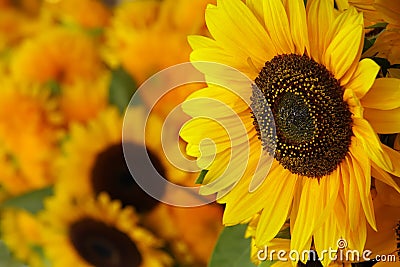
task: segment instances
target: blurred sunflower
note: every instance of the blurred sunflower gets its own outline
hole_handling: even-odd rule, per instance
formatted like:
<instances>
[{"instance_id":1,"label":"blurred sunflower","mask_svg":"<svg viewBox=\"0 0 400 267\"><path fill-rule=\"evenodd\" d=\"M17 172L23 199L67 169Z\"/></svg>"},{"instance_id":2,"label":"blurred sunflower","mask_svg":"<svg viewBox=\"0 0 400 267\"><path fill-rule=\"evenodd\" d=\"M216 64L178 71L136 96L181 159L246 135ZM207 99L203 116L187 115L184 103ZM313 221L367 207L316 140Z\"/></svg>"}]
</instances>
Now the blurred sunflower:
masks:
<instances>
[{"instance_id":1,"label":"blurred sunflower","mask_svg":"<svg viewBox=\"0 0 400 267\"><path fill-rule=\"evenodd\" d=\"M71 194L77 196L91 195L105 192L113 199L121 201L123 206L133 206L142 218L145 225L163 239L167 240L169 246L180 262L194 266L200 262L205 265L211 253L221 227L220 222L222 215L221 207L210 205L192 210L174 207L163 204L150 196L139 187L132 177L126 165L122 147L122 119L116 109L109 108L102 112L97 119L89 121L87 125L72 124L68 139L63 146L63 155L58 163L59 180L56 185L56 194ZM161 120L155 116L150 116L147 131L149 143L149 156L159 173L164 177L170 177L174 181L186 182L190 178L192 183L195 178L174 167L162 154L156 152L161 151L161 142L159 138L161 130ZM139 133L131 138L131 148L135 149L143 140ZM199 235L203 237L201 244L196 242ZM139 109L137 112L137 119L141 118ZM164 192L165 188L159 188L160 192ZM189 229L186 225L195 225Z\"/></svg>"},{"instance_id":2,"label":"blurred sunflower","mask_svg":"<svg viewBox=\"0 0 400 267\"><path fill-rule=\"evenodd\" d=\"M374 6L380 13L382 17L383 21L387 22L388 24L387 29L390 30L395 30L399 31L400 29L400 1L398 0L375 0L374 2Z\"/></svg>"},{"instance_id":3,"label":"blurred sunflower","mask_svg":"<svg viewBox=\"0 0 400 267\"><path fill-rule=\"evenodd\" d=\"M84 123L92 119L96 118L101 111L105 110L108 103L108 94L111 76L109 72L98 73L95 79L87 80L80 79L71 84L67 84L62 86L59 99L60 110L65 120L68 125L73 122Z\"/></svg>"},{"instance_id":4,"label":"blurred sunflower","mask_svg":"<svg viewBox=\"0 0 400 267\"><path fill-rule=\"evenodd\" d=\"M190 48L185 37L189 34L200 33L204 33L204 21L203 16L205 5L211 1L200 0L190 1L175 1L171 0L161 1L153 0L145 1L141 0L139 1L127 1L120 4L116 9L111 24L112 25L107 34L107 47L105 55L111 65L116 65L121 64L134 78L138 84L142 83L153 74L161 70L176 64L189 61ZM190 6L194 7L190 9L185 9ZM183 24L182 19L187 22Z\"/></svg>"},{"instance_id":5,"label":"blurred sunflower","mask_svg":"<svg viewBox=\"0 0 400 267\"><path fill-rule=\"evenodd\" d=\"M48 12L51 12L53 16L62 22L62 23L67 25L78 26L89 29L98 29L106 27L108 25L111 15L111 11L102 1L98 0L61 0L59 1L46 1L44 8L48 9Z\"/></svg>"},{"instance_id":6,"label":"blurred sunflower","mask_svg":"<svg viewBox=\"0 0 400 267\"><path fill-rule=\"evenodd\" d=\"M56 110L56 103L50 99L49 92L44 88L29 86L27 87L19 83L2 76L0 95L0 162L1 166L0 171L0 183L5 190L10 194L15 195L34 189L40 188L53 183L54 179L52 160L58 151L57 145L61 135L60 126L62 121L60 115Z\"/></svg>"},{"instance_id":7,"label":"blurred sunflower","mask_svg":"<svg viewBox=\"0 0 400 267\"><path fill-rule=\"evenodd\" d=\"M0 12L3 14L0 17L0 54L5 53L14 46L20 42L22 38L26 36L31 30L31 24L28 23L28 17L20 11L10 7L0 7Z\"/></svg>"},{"instance_id":8,"label":"blurred sunflower","mask_svg":"<svg viewBox=\"0 0 400 267\"><path fill-rule=\"evenodd\" d=\"M45 265L43 256L40 251L40 246L43 246L42 237L42 225L35 216L25 211L11 208L2 210L0 228L1 226L2 239L16 258L32 267L41 267Z\"/></svg>"},{"instance_id":9,"label":"blurred sunflower","mask_svg":"<svg viewBox=\"0 0 400 267\"><path fill-rule=\"evenodd\" d=\"M134 211L131 207L122 208L120 201L113 201L105 194L101 194L96 198L78 198L72 199L65 195L46 201L46 208L40 215L44 225L43 234L43 239L46 245L44 249L46 254L52 262L54 267L87 266L108 266L117 267L121 266L156 267L172 266L172 261L160 248L162 244L149 232L138 226L138 219Z\"/></svg>"},{"instance_id":10,"label":"blurred sunflower","mask_svg":"<svg viewBox=\"0 0 400 267\"><path fill-rule=\"evenodd\" d=\"M382 15L380 13L376 8L374 4L375 4L376 0L334 0L335 4L340 11L343 11L347 9L351 6L355 7L358 11L363 13L364 18L364 22L365 26L370 26L383 21Z\"/></svg>"},{"instance_id":11,"label":"blurred sunflower","mask_svg":"<svg viewBox=\"0 0 400 267\"><path fill-rule=\"evenodd\" d=\"M378 266L387 267L393 267L398 266L400 259L400 197L394 189L377 180L376 183L376 195L374 198L374 205L377 222L377 232L370 228L368 228L367 240L365 248L370 250L374 253L369 258L374 258L378 255L386 257L387 260L389 254L396 260L392 262L380 262L373 266L378 267ZM397 183L400 184L400 179L396 179Z\"/></svg>"},{"instance_id":12,"label":"blurred sunflower","mask_svg":"<svg viewBox=\"0 0 400 267\"><path fill-rule=\"evenodd\" d=\"M62 148L63 156L59 159L58 168L59 177L55 190L60 194L67 192L79 196L91 194L98 194L106 191L111 198L120 200L123 206L132 205L140 213L151 211L157 206L159 202L151 197L138 186L134 181L125 162L122 147L122 119L117 110L113 108L108 108L100 113L98 117L90 121L85 125L75 123L71 125L69 135ZM157 156L150 152L150 156L158 168L159 172L163 173L164 169L158 162ZM138 145L131 143L133 148Z\"/></svg>"},{"instance_id":13,"label":"blurred sunflower","mask_svg":"<svg viewBox=\"0 0 400 267\"><path fill-rule=\"evenodd\" d=\"M61 27L52 27L31 38L26 39L16 51L11 59L11 70L12 74L17 80L29 82L44 83L51 81L57 82L61 84L67 84L79 80L92 80L104 70L97 50L94 42L88 36L83 33L73 29Z\"/></svg>"},{"instance_id":14,"label":"blurred sunflower","mask_svg":"<svg viewBox=\"0 0 400 267\"><path fill-rule=\"evenodd\" d=\"M400 190L387 172L400 177L400 154L381 144L376 133L395 133L400 131L398 120L400 113L399 92L400 81L396 79L375 79L380 67L370 59L359 61L363 43L363 17L352 7L340 13L335 10L332 1L317 0L308 2L305 9L303 1L249 1L245 4L239 0L228 1L220 0L217 6L208 6L206 13L206 22L213 39L197 36L190 36L189 41L193 49L191 61L209 61L221 63L239 70L255 83L236 81L233 77L213 72L213 68L201 68L201 64L195 64L206 76L206 80L213 83L191 95L183 106L184 111L194 118L181 130L181 135L188 143L187 154L200 158L200 141L206 138L215 139L216 151L215 159L210 166L201 162L200 167L209 170L203 182L206 186L200 190L205 194L219 193L219 201L226 204L223 224L232 225L242 223L261 211L255 238L258 247L272 240L289 216L291 227L291 249L299 251L309 249L313 240L318 255L324 248L337 248L337 240L341 237L347 240L350 248L362 251L366 238L366 220L376 230L376 225L370 189L371 181L371 170L378 170L380 175L375 177ZM242 122L232 123L232 113L217 111L196 98L219 99L234 111ZM233 151L239 152L233 161L248 165L223 174ZM218 81L225 81L233 87L234 93L213 84ZM265 169L256 167L260 161L261 167L271 161L270 157L274 157L269 174L264 176ZM219 119L218 124L211 120L196 117L206 113ZM233 130L230 135L221 127L225 122ZM329 259L324 259L323 266L330 264ZM239 127L244 127L246 132L242 134ZM202 150L203 154L215 152ZM238 95L244 97L248 105Z\"/></svg>"}]
</instances>

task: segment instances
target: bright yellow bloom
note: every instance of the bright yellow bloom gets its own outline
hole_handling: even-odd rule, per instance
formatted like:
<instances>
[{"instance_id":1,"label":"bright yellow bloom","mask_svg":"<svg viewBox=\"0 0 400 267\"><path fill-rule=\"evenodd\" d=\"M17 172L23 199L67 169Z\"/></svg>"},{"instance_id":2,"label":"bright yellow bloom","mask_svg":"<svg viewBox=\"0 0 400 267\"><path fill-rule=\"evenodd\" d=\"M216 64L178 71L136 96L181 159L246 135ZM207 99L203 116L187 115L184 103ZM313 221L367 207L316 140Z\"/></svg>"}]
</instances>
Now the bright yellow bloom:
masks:
<instances>
[{"instance_id":1,"label":"bright yellow bloom","mask_svg":"<svg viewBox=\"0 0 400 267\"><path fill-rule=\"evenodd\" d=\"M51 81L56 81L62 84L67 84L82 79L89 80L93 80L103 69L100 58L94 43L89 37L80 32L71 29L59 27L54 27L47 30L30 39L26 39L18 50L13 55L11 63L11 69L12 73L17 80L31 82L45 83Z\"/></svg>"},{"instance_id":2,"label":"bright yellow bloom","mask_svg":"<svg viewBox=\"0 0 400 267\"><path fill-rule=\"evenodd\" d=\"M174 0L159 1L155 0L145 1L142 0L138 1L128 1L124 2L116 9L111 28L108 33L108 47L112 50L107 52L110 63L116 65L120 63L135 79L140 84L152 75L161 70L173 65L189 61L190 48L185 37L189 34L204 33L204 28L203 13L206 4L212 2L211 0L200 0L190 1L182 0L178 1Z\"/></svg>"},{"instance_id":3,"label":"bright yellow bloom","mask_svg":"<svg viewBox=\"0 0 400 267\"><path fill-rule=\"evenodd\" d=\"M95 266L118 266L159 267L171 266L172 261L166 254L159 249L162 244L149 232L138 226L138 217L131 207L122 208L120 201L113 201L105 194L101 194L95 199L90 197L82 198L71 198L67 195L52 198L46 201L46 208L40 215L44 227L43 232L44 248L46 255L51 260L54 267L61 267L80 266L84 267Z\"/></svg>"},{"instance_id":4,"label":"bright yellow bloom","mask_svg":"<svg viewBox=\"0 0 400 267\"><path fill-rule=\"evenodd\" d=\"M334 9L332 1L319 0L309 1L306 9L301 0L289 1L273 0L269 1L251 0L245 2L220 0L217 6L208 6L206 13L206 22L213 39L197 36L190 36L189 41L193 49L191 61L210 61L224 64L239 70L252 81L247 81L234 76L235 72L213 72L216 68L202 68L202 64L195 64L206 76L208 87L192 94L182 108L194 118L181 130L181 136L188 142L187 153L198 158L199 167L208 170L201 192L205 194L219 193L219 201L226 204L224 215L224 224L233 225L244 222L256 214L261 213L255 237L256 246L261 246L273 239L285 221L290 217L291 231L291 249L302 251L310 248L312 240L319 255L323 249L336 248L339 237L346 239L350 249L363 250L366 238L367 222L376 229L375 216L370 192L371 172L380 172L375 177L400 190L386 171L400 177L400 154L381 143L376 133L395 133L400 131L400 113L399 92L400 80L387 78L375 79L380 67L370 59L359 61L363 43L363 16L351 7L340 14ZM213 108L212 102L200 98L219 99L231 110ZM207 138L214 140L215 146L200 145L200 141ZM214 84L230 84L230 91ZM265 175L266 169L257 167L259 162L261 167L270 166L269 174ZM329 259L324 259L323 266L329 265ZM210 116L218 121L213 121L203 116ZM230 162L235 168L227 168Z\"/></svg>"},{"instance_id":5,"label":"bright yellow bloom","mask_svg":"<svg viewBox=\"0 0 400 267\"><path fill-rule=\"evenodd\" d=\"M22 210L12 209L9 208L2 211L1 229L2 239L15 256L19 260L29 264L29 266L36 267L42 267L44 263L42 257L36 249L43 245L42 238L42 225L34 215Z\"/></svg>"},{"instance_id":6,"label":"bright yellow bloom","mask_svg":"<svg viewBox=\"0 0 400 267\"><path fill-rule=\"evenodd\" d=\"M0 160L1 164L0 173L0 183L10 194L15 195L51 184L54 180L53 169L52 171L54 155L57 155L57 146L60 136L61 117L55 109L57 104L50 99L48 92L42 88L29 86L27 87L2 76L0 94Z\"/></svg>"}]
</instances>

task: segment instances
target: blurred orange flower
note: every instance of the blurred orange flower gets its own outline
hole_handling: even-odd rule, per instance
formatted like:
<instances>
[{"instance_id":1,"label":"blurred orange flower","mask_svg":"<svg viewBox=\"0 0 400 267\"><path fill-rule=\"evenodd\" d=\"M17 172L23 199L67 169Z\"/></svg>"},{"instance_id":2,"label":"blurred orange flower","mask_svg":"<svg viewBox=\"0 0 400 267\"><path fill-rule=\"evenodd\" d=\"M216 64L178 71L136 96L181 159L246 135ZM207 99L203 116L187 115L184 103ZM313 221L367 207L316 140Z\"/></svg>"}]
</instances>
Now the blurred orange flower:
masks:
<instances>
[{"instance_id":1,"label":"blurred orange flower","mask_svg":"<svg viewBox=\"0 0 400 267\"><path fill-rule=\"evenodd\" d=\"M67 84L79 80L93 80L103 69L101 61L95 45L92 39L88 36L76 30L60 27L55 27L47 30L30 39L26 39L12 57L11 68L12 73L17 80L31 82L45 83L51 81L55 81L63 84Z\"/></svg>"}]
</instances>

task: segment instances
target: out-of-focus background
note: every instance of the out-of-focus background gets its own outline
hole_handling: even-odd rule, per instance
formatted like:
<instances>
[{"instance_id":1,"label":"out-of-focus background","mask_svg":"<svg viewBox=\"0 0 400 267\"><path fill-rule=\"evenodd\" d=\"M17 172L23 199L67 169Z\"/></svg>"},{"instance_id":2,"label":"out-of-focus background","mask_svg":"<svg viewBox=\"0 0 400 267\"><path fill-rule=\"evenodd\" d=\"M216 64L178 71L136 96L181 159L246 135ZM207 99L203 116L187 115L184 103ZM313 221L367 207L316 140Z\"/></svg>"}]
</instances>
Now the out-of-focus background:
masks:
<instances>
[{"instance_id":1,"label":"out-of-focus background","mask_svg":"<svg viewBox=\"0 0 400 267\"><path fill-rule=\"evenodd\" d=\"M131 96L140 85L152 75L172 65L189 61L190 47L186 37L191 34L208 35L204 21L204 11L207 4L215 1L205 0L0 0L0 241L0 266L69 266L138 266L142 267L173 266L206 266L221 229L222 207L214 203L195 208L180 208L161 203L150 197L139 188L131 177L124 160L121 143L123 116ZM147 148L151 159L160 174L176 184L193 186L198 174L183 172L169 163L162 151L160 137L162 123L168 114L192 92L203 85L199 84L176 88L159 100L151 113L146 132ZM130 146L143 146L139 132ZM144 92L143 98L151 98L152 92Z\"/></svg>"}]
</instances>

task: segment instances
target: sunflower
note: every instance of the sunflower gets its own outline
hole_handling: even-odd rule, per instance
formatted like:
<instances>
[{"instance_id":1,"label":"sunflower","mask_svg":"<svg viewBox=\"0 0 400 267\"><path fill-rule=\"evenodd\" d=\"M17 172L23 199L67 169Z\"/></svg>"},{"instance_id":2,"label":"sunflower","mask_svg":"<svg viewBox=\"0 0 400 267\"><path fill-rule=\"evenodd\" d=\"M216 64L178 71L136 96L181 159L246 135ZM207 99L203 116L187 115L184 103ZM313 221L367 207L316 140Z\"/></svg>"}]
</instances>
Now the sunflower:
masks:
<instances>
[{"instance_id":1,"label":"sunflower","mask_svg":"<svg viewBox=\"0 0 400 267\"><path fill-rule=\"evenodd\" d=\"M62 86L59 98L59 102L61 113L62 113L67 124L74 122L84 123L92 119L96 118L101 111L105 110L108 103L108 93L111 76L109 72L100 73L95 79L89 80L80 79L71 84L67 84Z\"/></svg>"},{"instance_id":2,"label":"sunflower","mask_svg":"<svg viewBox=\"0 0 400 267\"><path fill-rule=\"evenodd\" d=\"M2 239L7 246L15 256L17 259L29 264L29 266L36 267L44 266L43 258L38 249L42 244L42 226L37 217L25 211L11 208L3 209L1 216L2 218L0 226L1 227Z\"/></svg>"},{"instance_id":3,"label":"sunflower","mask_svg":"<svg viewBox=\"0 0 400 267\"><path fill-rule=\"evenodd\" d=\"M382 15L382 19L389 24L387 28L390 30L395 30L399 31L400 29L400 1L398 0L375 0L374 6Z\"/></svg>"},{"instance_id":4,"label":"sunflower","mask_svg":"<svg viewBox=\"0 0 400 267\"><path fill-rule=\"evenodd\" d=\"M302 1L258 1L220 0L216 6L209 5L206 11L206 23L213 39L197 36L190 36L189 41L193 49L191 60L205 75L208 87L193 93L183 105L184 111L194 118L185 124L181 132L182 138L188 142L187 153L198 158L199 167L208 170L200 192L204 194L219 193L219 202L226 203L223 221L225 225L235 225L244 222L256 214L261 213L255 236L256 245L260 246L272 240L289 216L291 227L291 249L301 251L311 248L312 240L318 255L324 249L337 247L337 239L346 238L350 248L361 251L365 245L367 222L376 230L376 225L370 189L372 172L376 178L400 190L387 172L400 177L400 154L380 143L377 133L397 133L400 129L399 80L387 78L375 79L380 67L370 59L359 60L363 44L363 16L351 7L340 14L335 10L332 1L316 0L307 2L306 9ZM228 67L223 68L223 75L214 67L204 67L195 61L205 61L221 63L237 69L248 77L249 81L239 77ZM214 140L213 146L200 144L206 138ZM226 108L212 104L212 100L224 103ZM329 265L328 258L322 264ZM264 167L270 167L268 174Z\"/></svg>"},{"instance_id":5,"label":"sunflower","mask_svg":"<svg viewBox=\"0 0 400 267\"><path fill-rule=\"evenodd\" d=\"M336 0L334 1L338 9L342 11L347 9L351 6L355 7L358 11L363 13L365 26L370 26L375 24L379 22L383 22L382 16L375 6L375 0Z\"/></svg>"},{"instance_id":6,"label":"sunflower","mask_svg":"<svg viewBox=\"0 0 400 267\"><path fill-rule=\"evenodd\" d=\"M399 203L400 197L394 189L377 180L375 184L376 188L375 196L373 201L375 210L378 232L368 227L367 241L365 247L374 253L370 257L374 259L377 255L384 256L387 261L390 254L393 262L380 262L373 266L398 266L400 259L400 207ZM397 183L400 184L400 179L396 179Z\"/></svg>"},{"instance_id":7,"label":"sunflower","mask_svg":"<svg viewBox=\"0 0 400 267\"><path fill-rule=\"evenodd\" d=\"M59 160L57 169L59 174L59 179L56 185L56 192L60 195L71 194L77 197L105 192L113 199L118 199L124 207L133 205L142 219L142 223L162 238L168 241L169 246L180 261L193 266L198 262L205 263L210 255L221 227L219 222L222 216L221 207L213 205L192 209L185 209L166 205L154 199L141 189L134 181L126 165L122 149L122 118L115 109L109 108L100 113L98 117L90 121L85 125L73 123L70 130L68 139L63 145L63 155ZM155 151L161 151L161 142L159 138L161 130L161 120L152 114L148 123L149 127L145 133L148 134L150 158L160 174L173 180L182 182L190 178L194 181L194 178L174 167L171 163L167 164L167 159ZM132 138L131 148L138 147L143 140L138 131ZM141 109L133 111L136 118L141 118ZM201 244L196 243L198 235L203 237ZM188 224L196 225L188 228ZM160 188L162 193L165 189Z\"/></svg>"},{"instance_id":8,"label":"sunflower","mask_svg":"<svg viewBox=\"0 0 400 267\"><path fill-rule=\"evenodd\" d=\"M96 195L102 192L107 192L112 199L119 199L123 206L133 205L139 213L150 211L157 206L159 202L151 197L138 186L134 181L125 162L122 147L122 119L117 110L113 108L109 108L100 113L98 117L90 121L85 125L73 123L70 128L69 137L62 146L63 155L57 164L57 169L59 174L59 178L55 190L61 194L72 194L78 196L90 194ZM154 163L158 161L155 156L152 156ZM163 168L161 165L158 171L163 172ZM136 145L133 143L130 145L134 148Z\"/></svg>"},{"instance_id":9,"label":"sunflower","mask_svg":"<svg viewBox=\"0 0 400 267\"><path fill-rule=\"evenodd\" d=\"M199 34L204 32L204 28L203 12L207 3L212 2L211 0L178 1L174 0L159 1L154 0L127 1L123 2L116 8L114 16L111 23L111 27L107 33L107 47L104 54L110 65L117 65L121 64L134 78L138 84L142 83L153 74L161 70L176 64L188 61L190 52L190 48L186 40L187 34Z\"/></svg>"},{"instance_id":10,"label":"sunflower","mask_svg":"<svg viewBox=\"0 0 400 267\"><path fill-rule=\"evenodd\" d=\"M3 188L11 195L15 195L35 189L54 183L53 164L52 159L58 152L57 144L61 135L61 124L62 120L60 115L56 110L56 103L51 99L48 91L44 88L33 86L27 86L6 77L2 73L1 77L0 102L0 162L1 166L0 171L0 182Z\"/></svg>"},{"instance_id":11,"label":"sunflower","mask_svg":"<svg viewBox=\"0 0 400 267\"><path fill-rule=\"evenodd\" d=\"M46 30L31 38L27 38L13 54L10 67L12 74L17 80L38 83L46 83L50 81L55 81L62 84L68 84L81 79L92 80L104 69L94 43L88 36L76 30L59 26L60 27L48 27Z\"/></svg>"},{"instance_id":12,"label":"sunflower","mask_svg":"<svg viewBox=\"0 0 400 267\"><path fill-rule=\"evenodd\" d=\"M63 23L67 25L77 25L89 29L97 29L105 27L108 25L111 15L111 11L102 1L96 0L62 0L60 1L48 1L43 5L52 15Z\"/></svg>"},{"instance_id":13,"label":"sunflower","mask_svg":"<svg viewBox=\"0 0 400 267\"><path fill-rule=\"evenodd\" d=\"M96 198L78 198L72 199L67 196L59 196L46 201L44 211L39 215L44 224L43 239L45 243L45 252L55 267L72 266L120 266L157 267L171 266L172 262L168 256L159 249L162 244L149 232L138 226L138 219L134 211L131 207L122 208L120 201L113 201L105 194L101 194Z\"/></svg>"}]
</instances>

